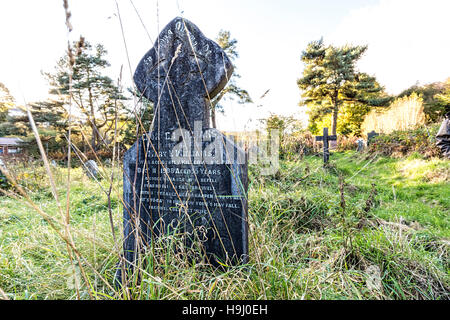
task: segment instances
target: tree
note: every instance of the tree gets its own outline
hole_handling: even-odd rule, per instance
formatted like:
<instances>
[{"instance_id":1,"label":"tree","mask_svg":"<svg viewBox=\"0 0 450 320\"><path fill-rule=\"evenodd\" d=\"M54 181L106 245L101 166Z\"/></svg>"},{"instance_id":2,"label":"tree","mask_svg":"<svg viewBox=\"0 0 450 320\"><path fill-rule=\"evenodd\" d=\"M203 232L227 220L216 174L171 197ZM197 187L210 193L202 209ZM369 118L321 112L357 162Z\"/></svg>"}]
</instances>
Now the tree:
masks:
<instances>
[{"instance_id":1,"label":"tree","mask_svg":"<svg viewBox=\"0 0 450 320\"><path fill-rule=\"evenodd\" d=\"M440 112L439 113L441 117L445 114L450 112L450 78L448 78L445 83L443 92L436 95L434 97L437 101L437 103L440 108Z\"/></svg>"},{"instance_id":2,"label":"tree","mask_svg":"<svg viewBox=\"0 0 450 320\"><path fill-rule=\"evenodd\" d=\"M260 122L264 125L267 135L268 139L270 140L273 130L278 130L280 142L281 147L282 146L288 133L290 134L294 131L298 130L300 128L299 121L295 119L291 116L283 116L271 113L267 119L261 119Z\"/></svg>"},{"instance_id":3,"label":"tree","mask_svg":"<svg viewBox=\"0 0 450 320\"><path fill-rule=\"evenodd\" d=\"M236 80L240 78L240 76L236 71L236 66L234 65L234 71L232 76L231 76L227 85L217 96L210 101L212 125L214 129L217 127L216 122L216 110L223 110L223 106L219 103L225 98L233 99L237 98L238 104L252 103L252 99L247 91L239 87ZM231 38L230 32L228 31L221 30L216 40L219 45L226 53L230 59L234 63L234 61L239 55L237 51L237 40Z\"/></svg>"},{"instance_id":4,"label":"tree","mask_svg":"<svg viewBox=\"0 0 450 320\"><path fill-rule=\"evenodd\" d=\"M16 106L15 100L6 86L2 83L0 83L0 136L17 136L26 137L28 133L29 129L29 125L23 121L26 116L25 112Z\"/></svg>"},{"instance_id":5,"label":"tree","mask_svg":"<svg viewBox=\"0 0 450 320\"><path fill-rule=\"evenodd\" d=\"M334 136L337 132L339 111L344 105L348 108L352 108L352 106L383 106L388 104L392 99L383 93L384 88L378 84L375 78L365 73L361 73L356 70L356 63L367 50L367 46L351 46L347 45L342 47L325 46L322 39L309 43L306 49L302 54L301 59L305 66L303 73L303 77L298 80L298 86L303 92L302 97L304 98L303 103L309 107L310 123L314 124L316 122L331 114L331 132ZM357 111L360 112L361 108Z\"/></svg>"},{"instance_id":6,"label":"tree","mask_svg":"<svg viewBox=\"0 0 450 320\"><path fill-rule=\"evenodd\" d=\"M58 61L55 74L47 73L43 74L47 77L51 86L50 94L65 96L63 104L67 105L70 92L69 76L71 71L69 66L73 64L72 75L72 93L71 97L74 104L83 116L82 120L90 127L91 146L94 151L98 150L101 143L105 143L109 133L115 129L116 112L122 111L121 103L126 99L112 79L104 74L105 69L111 65L105 58L107 51L100 43L92 47L84 38L80 38L80 41L74 43L73 47L78 49L75 56L69 52Z\"/></svg>"},{"instance_id":7,"label":"tree","mask_svg":"<svg viewBox=\"0 0 450 320\"><path fill-rule=\"evenodd\" d=\"M41 139L48 152L63 151L62 147L67 145L64 136L67 131L67 113L63 106L63 102L59 100L48 100L43 102L29 103L28 108L32 114ZM35 142L35 138L30 126L28 116L24 110L15 106L14 99L7 88L0 82L0 136L14 136L21 137L25 146L29 154L38 154L39 151Z\"/></svg>"},{"instance_id":8,"label":"tree","mask_svg":"<svg viewBox=\"0 0 450 320\"><path fill-rule=\"evenodd\" d=\"M48 99L47 101L35 102L28 104L28 109L31 113L39 134L39 137L45 148L47 153L54 153L65 154L67 147L67 141L66 137L68 130L68 114L64 107L63 101ZM10 131L12 135L23 137L24 144L29 154L34 155L39 155L39 150L35 138L30 126L28 115L22 111L8 117L8 121L11 125ZM75 128L72 128L73 133L77 131Z\"/></svg>"},{"instance_id":9,"label":"tree","mask_svg":"<svg viewBox=\"0 0 450 320\"><path fill-rule=\"evenodd\" d=\"M130 88L128 90L131 95L135 97L136 101L141 101L137 103L134 110L127 110L128 114L127 120L124 131L123 143L128 147L134 144L139 136L144 134L150 132L151 126L153 121L154 111L154 107L153 103L146 98L141 94Z\"/></svg>"},{"instance_id":10,"label":"tree","mask_svg":"<svg viewBox=\"0 0 450 320\"><path fill-rule=\"evenodd\" d=\"M6 117L9 111L15 104L14 98L13 97L10 93L8 89L4 84L0 82L0 121L3 122L6 120Z\"/></svg>"},{"instance_id":11,"label":"tree","mask_svg":"<svg viewBox=\"0 0 450 320\"><path fill-rule=\"evenodd\" d=\"M11 110L15 106L15 102L13 97L10 93L8 89L4 84L0 82L0 136L4 136L11 135L11 125L9 121L7 121Z\"/></svg>"}]
</instances>

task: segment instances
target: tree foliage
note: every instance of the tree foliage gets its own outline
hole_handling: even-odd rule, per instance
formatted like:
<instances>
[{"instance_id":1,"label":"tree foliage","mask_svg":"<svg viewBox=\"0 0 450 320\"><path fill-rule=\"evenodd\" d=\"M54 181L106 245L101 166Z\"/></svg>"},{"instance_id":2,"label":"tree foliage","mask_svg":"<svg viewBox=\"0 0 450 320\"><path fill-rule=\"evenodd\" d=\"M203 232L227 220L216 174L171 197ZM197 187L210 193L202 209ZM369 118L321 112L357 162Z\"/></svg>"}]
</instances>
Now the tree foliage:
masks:
<instances>
[{"instance_id":1,"label":"tree foliage","mask_svg":"<svg viewBox=\"0 0 450 320\"><path fill-rule=\"evenodd\" d=\"M15 102L13 97L10 93L9 89L2 83L0 81L0 121L2 122L6 121L6 118L9 111L15 104Z\"/></svg>"},{"instance_id":2,"label":"tree foliage","mask_svg":"<svg viewBox=\"0 0 450 320\"><path fill-rule=\"evenodd\" d=\"M367 46L353 46L347 45L342 47L328 46L321 40L310 42L300 58L305 65L302 77L296 82L302 91L303 104L307 105L310 118L310 130L318 131L317 123L331 116L331 133L336 134L338 130L338 118L343 108L349 122L340 133L358 133L358 125L363 121L359 117L369 111L368 106L383 106L388 104L391 99L384 92L384 88L378 83L374 77L356 70L356 63L367 50Z\"/></svg>"},{"instance_id":3,"label":"tree foliage","mask_svg":"<svg viewBox=\"0 0 450 320\"><path fill-rule=\"evenodd\" d=\"M69 125L71 132L71 142L75 149L88 153L92 150L96 152L101 151L112 152L112 143L124 143L125 131L129 126L129 115L124 103L127 99L122 93L119 81L115 82L104 73L109 64L105 57L107 52L103 46L99 44L92 46L82 38L70 46L66 54L57 61L54 72L42 73L50 84L49 99L28 104L27 108L31 113L46 151L56 158L64 159L67 155ZM27 145L27 149L31 155L37 155L38 151L26 111L5 113L5 100L9 106L14 100L2 98L0 108L0 135L12 135L21 137ZM6 88L0 85L1 97L8 97ZM69 120L69 107L71 115ZM75 52L70 48L75 48Z\"/></svg>"},{"instance_id":4,"label":"tree foliage","mask_svg":"<svg viewBox=\"0 0 450 320\"><path fill-rule=\"evenodd\" d=\"M0 81L0 136L5 136L12 135L12 128L11 124L9 120L10 116L10 112L15 106L15 102L14 98L10 93L9 89L2 83Z\"/></svg>"},{"instance_id":5,"label":"tree foliage","mask_svg":"<svg viewBox=\"0 0 450 320\"><path fill-rule=\"evenodd\" d=\"M228 98L232 100L237 99L238 104L251 103L253 102L247 90L243 89L238 86L237 81L241 76L237 73L236 67L234 63L235 59L239 57L237 49L237 40L232 38L230 32L228 31L221 30L216 40L219 45L226 53L233 63L234 69L233 75L230 78L225 88L215 97L210 101L211 109L212 126L216 129L216 111L223 111L223 107L220 103Z\"/></svg>"},{"instance_id":6,"label":"tree foliage","mask_svg":"<svg viewBox=\"0 0 450 320\"><path fill-rule=\"evenodd\" d=\"M135 106L132 110L128 110L129 115L124 128L123 144L128 147L134 144L139 136L140 136L151 131L151 127L153 122L154 114L154 105L151 101L147 99L141 94L130 88L128 90L132 96L134 96L136 102Z\"/></svg>"},{"instance_id":7,"label":"tree foliage","mask_svg":"<svg viewBox=\"0 0 450 320\"><path fill-rule=\"evenodd\" d=\"M105 57L107 53L106 49L100 44L93 46L82 38L78 42L74 42L73 47L77 48L77 52L75 56L68 54L64 55L58 62L54 73L44 73L51 86L50 94L56 95L63 99L63 104L67 106L71 89L71 98L79 113L78 121L87 125L90 129L90 144L93 150L97 151L101 145L107 146L110 141L109 137L115 129L117 117L122 120L125 115L123 112L123 102L127 99L122 93L119 87L109 76L105 75L105 69L110 66ZM71 88L70 85L70 75L72 75Z\"/></svg>"},{"instance_id":8,"label":"tree foliage","mask_svg":"<svg viewBox=\"0 0 450 320\"><path fill-rule=\"evenodd\" d=\"M50 100L32 103L27 106L32 115L39 132L40 138L48 152L63 152L63 149L66 145L65 136L68 124L67 113L61 100ZM30 126L28 116L23 107L17 107L13 98L8 89L2 84L0 84L0 136L11 136L20 137L23 141L23 145L26 149L28 154L33 155L37 155L39 151L35 142L35 138Z\"/></svg>"},{"instance_id":9,"label":"tree foliage","mask_svg":"<svg viewBox=\"0 0 450 320\"><path fill-rule=\"evenodd\" d=\"M67 152L67 140L66 138L68 130L68 115L61 100L49 99L45 101L31 103L27 106L33 117L35 123L38 130L40 139L45 147L47 154L52 153L63 154ZM28 115L24 112L20 112L10 117L10 121L13 126L13 135L22 137L27 151L30 155L36 155L40 153L36 143L35 138L30 125ZM73 128L74 133L79 131Z\"/></svg>"},{"instance_id":10,"label":"tree foliage","mask_svg":"<svg viewBox=\"0 0 450 320\"><path fill-rule=\"evenodd\" d=\"M414 93L419 95L423 98L424 104L424 111L427 123L433 123L438 122L442 118L445 113L450 112L450 78L443 82L436 82L428 84L421 86L417 84L405 90L398 95L398 99L406 96L410 96Z\"/></svg>"}]
</instances>

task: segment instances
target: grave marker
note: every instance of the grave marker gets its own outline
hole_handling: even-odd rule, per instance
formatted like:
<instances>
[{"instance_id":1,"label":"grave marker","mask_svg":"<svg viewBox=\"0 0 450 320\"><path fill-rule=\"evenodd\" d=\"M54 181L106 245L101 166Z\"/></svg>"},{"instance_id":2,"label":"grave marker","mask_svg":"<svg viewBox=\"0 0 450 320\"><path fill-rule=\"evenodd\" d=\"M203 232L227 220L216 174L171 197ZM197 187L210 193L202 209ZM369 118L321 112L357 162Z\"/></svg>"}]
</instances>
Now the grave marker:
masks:
<instances>
[{"instance_id":1,"label":"grave marker","mask_svg":"<svg viewBox=\"0 0 450 320\"><path fill-rule=\"evenodd\" d=\"M206 38L194 24L184 18L176 18L164 28L152 49L143 57L136 70L134 78L138 91L155 104L155 113L151 131L139 139L124 155L124 185L123 189L124 209L124 255L129 267L154 238L176 231L187 235L184 245L188 247L200 243L204 259L213 266L238 264L248 262L247 183L247 160L245 152L219 131L210 127L209 100L218 94L226 85L233 71L231 61L216 43ZM115 281L122 282L122 274L119 268Z\"/></svg>"},{"instance_id":2,"label":"grave marker","mask_svg":"<svg viewBox=\"0 0 450 320\"><path fill-rule=\"evenodd\" d=\"M362 152L364 150L365 146L364 140L363 139L359 139L355 142L357 142L357 152Z\"/></svg>"},{"instance_id":3,"label":"grave marker","mask_svg":"<svg viewBox=\"0 0 450 320\"><path fill-rule=\"evenodd\" d=\"M332 141L337 141L337 136L335 135L328 135L328 128L324 128L323 131L323 136L317 136L315 137L317 142L323 141L323 160L325 164L329 162L329 158L330 154L329 149L329 142Z\"/></svg>"},{"instance_id":4,"label":"grave marker","mask_svg":"<svg viewBox=\"0 0 450 320\"><path fill-rule=\"evenodd\" d=\"M379 133L378 133L373 130L374 131L369 132L367 136L368 136L367 141L367 145L369 146L371 142L371 139L372 141L375 137L379 136Z\"/></svg>"},{"instance_id":5,"label":"grave marker","mask_svg":"<svg viewBox=\"0 0 450 320\"><path fill-rule=\"evenodd\" d=\"M84 170L87 176L92 179L98 179L99 177L99 168L97 164L94 160L90 160L84 163Z\"/></svg>"}]
</instances>

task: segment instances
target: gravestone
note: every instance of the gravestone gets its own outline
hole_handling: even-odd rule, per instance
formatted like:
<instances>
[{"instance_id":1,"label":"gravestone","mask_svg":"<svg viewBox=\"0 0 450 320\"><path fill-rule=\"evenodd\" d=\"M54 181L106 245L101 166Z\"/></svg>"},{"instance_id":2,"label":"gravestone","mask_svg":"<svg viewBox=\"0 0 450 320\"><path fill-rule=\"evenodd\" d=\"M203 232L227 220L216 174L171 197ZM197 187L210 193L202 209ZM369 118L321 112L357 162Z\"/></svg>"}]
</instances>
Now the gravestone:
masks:
<instances>
[{"instance_id":1,"label":"gravestone","mask_svg":"<svg viewBox=\"0 0 450 320\"><path fill-rule=\"evenodd\" d=\"M323 141L323 158L324 164L328 163L329 161L330 152L329 151L329 142L332 141L337 141L337 136L335 135L328 135L328 128L324 128L323 131L323 136L317 136L315 137L317 142Z\"/></svg>"},{"instance_id":2,"label":"gravestone","mask_svg":"<svg viewBox=\"0 0 450 320\"><path fill-rule=\"evenodd\" d=\"M366 135L368 136L367 141L367 145L369 146L371 142L375 137L379 136L379 133L378 133L373 130L373 131L370 132Z\"/></svg>"},{"instance_id":3,"label":"gravestone","mask_svg":"<svg viewBox=\"0 0 450 320\"><path fill-rule=\"evenodd\" d=\"M99 168L97 164L94 160L90 160L84 163L84 170L87 176L92 179L98 179L99 177Z\"/></svg>"},{"instance_id":4,"label":"gravestone","mask_svg":"<svg viewBox=\"0 0 450 320\"><path fill-rule=\"evenodd\" d=\"M364 150L365 146L364 140L363 139L359 139L355 142L357 142L357 152L362 152Z\"/></svg>"},{"instance_id":5,"label":"gravestone","mask_svg":"<svg viewBox=\"0 0 450 320\"><path fill-rule=\"evenodd\" d=\"M155 114L150 132L139 139L124 155L123 199L124 203L124 257L128 268L120 268L116 275L116 282L122 283L123 269L129 270L138 256L156 238L170 233L185 234L184 244L187 248L200 245L203 259L212 266L241 264L248 262L247 181L247 161L245 152L219 131L210 127L209 100L218 94L226 85L233 71L231 61L216 43L206 38L194 24L183 18L176 18L163 29L154 46L142 59L135 72L134 79L138 91L155 105Z\"/></svg>"}]
</instances>

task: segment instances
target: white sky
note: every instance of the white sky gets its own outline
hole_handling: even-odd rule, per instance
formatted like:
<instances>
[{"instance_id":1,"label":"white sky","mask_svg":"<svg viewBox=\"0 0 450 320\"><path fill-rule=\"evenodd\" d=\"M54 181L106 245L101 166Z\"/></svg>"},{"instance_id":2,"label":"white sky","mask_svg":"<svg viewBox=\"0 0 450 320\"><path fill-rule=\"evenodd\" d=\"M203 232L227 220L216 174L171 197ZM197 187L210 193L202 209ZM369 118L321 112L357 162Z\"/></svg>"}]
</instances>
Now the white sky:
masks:
<instances>
[{"instance_id":1,"label":"white sky","mask_svg":"<svg viewBox=\"0 0 450 320\"><path fill-rule=\"evenodd\" d=\"M227 103L225 115L218 118L219 129L234 130L252 129L258 124L257 120L268 116L270 112L302 118L304 113L298 105L301 96L295 80L300 77L302 68L300 57L308 42L324 37L325 43L338 44L350 43L370 45L368 51L359 64L360 70L376 76L379 81L391 93L398 93L418 81L422 84L444 80L450 76L450 43L448 35L450 31L450 0L346 0L342 1L326 0L319 1L299 0L133 0L153 41L161 29L174 17L181 15L195 23L207 37L214 39L221 29L230 30L233 37L237 39L240 57L236 62L241 78L238 83L250 93L256 104L243 106L235 103ZM43 99L47 97L48 87L40 72L52 70L57 59L64 54L68 39L62 0L1 0L0 5L0 79L11 91L18 103ZM114 0L69 0L74 29L69 38L75 41L81 33L90 43L103 43L109 52L108 58L112 65L108 72L113 79L117 78L122 64L127 85L131 84L131 75L140 59L153 45L138 18L130 0L118 0L128 49L131 72L129 68ZM258 98L269 89L269 93L262 101Z\"/></svg>"}]
</instances>

